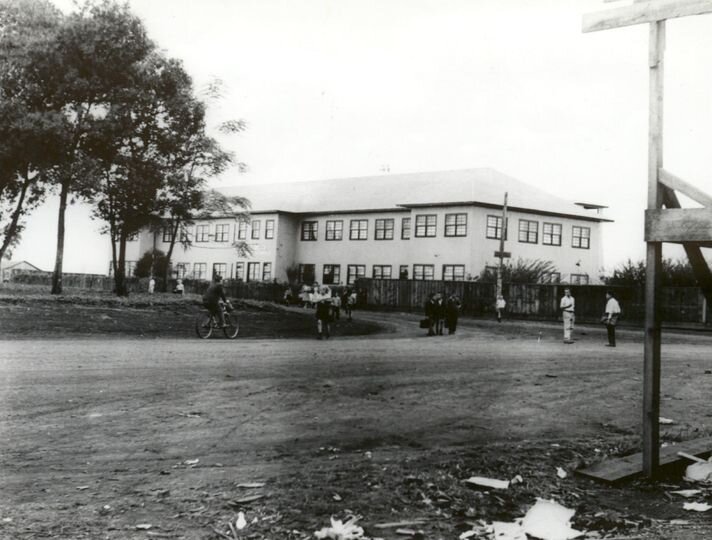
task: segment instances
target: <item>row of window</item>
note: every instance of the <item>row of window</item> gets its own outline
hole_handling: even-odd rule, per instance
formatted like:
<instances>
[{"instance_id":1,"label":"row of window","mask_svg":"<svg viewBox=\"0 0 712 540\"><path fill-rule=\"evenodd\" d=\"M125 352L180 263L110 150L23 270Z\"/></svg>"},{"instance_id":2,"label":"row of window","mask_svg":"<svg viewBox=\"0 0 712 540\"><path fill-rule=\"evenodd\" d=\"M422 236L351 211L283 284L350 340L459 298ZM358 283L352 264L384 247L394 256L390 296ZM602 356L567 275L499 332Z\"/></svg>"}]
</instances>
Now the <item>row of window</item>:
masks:
<instances>
[{"instance_id":1,"label":"row of window","mask_svg":"<svg viewBox=\"0 0 712 540\"><path fill-rule=\"evenodd\" d=\"M444 237L467 237L467 213L462 213L445 214ZM415 237L429 238L436 237L437 229L437 215L433 214L415 215ZM521 243L539 244L539 222L520 218L519 223L518 240ZM544 222L542 228L542 245L562 246L562 224ZM375 219L374 240L394 240L395 218ZM349 224L349 240L368 240L368 219L350 219ZM572 226L572 248L590 249L590 227ZM327 220L325 224L325 241L343 241L344 220ZM500 216L488 215L486 225L486 239L502 239L502 220ZM301 241L318 241L318 229L319 221L313 221L303 221L301 227ZM401 221L401 239L411 239L411 217L403 217Z\"/></svg>"},{"instance_id":2,"label":"row of window","mask_svg":"<svg viewBox=\"0 0 712 540\"><path fill-rule=\"evenodd\" d=\"M215 275L219 275L223 277L233 277L228 275L228 267L227 263L213 263L211 276L207 274L207 263L193 263L191 269L191 263L176 263L174 267L174 271L177 278L212 279ZM268 281L272 279L272 262L266 262L262 263L258 262L237 262L235 265L235 271L234 278L239 280L248 281Z\"/></svg>"},{"instance_id":3,"label":"row of window","mask_svg":"<svg viewBox=\"0 0 712 540\"><path fill-rule=\"evenodd\" d=\"M399 265L397 275L393 275L393 267L389 265L373 265L371 277L375 279L409 279L409 265ZM324 264L321 279L321 284L332 285L339 285L342 281L341 264ZM451 281L463 281L465 277L465 265L453 264L444 264L442 268L442 280ZM431 264L413 264L412 279L421 280L435 280L435 266ZM366 277L366 265L350 264L346 266L346 284L351 285L359 278ZM314 264L299 264L299 281L305 283L317 282Z\"/></svg>"},{"instance_id":4,"label":"row of window","mask_svg":"<svg viewBox=\"0 0 712 540\"><path fill-rule=\"evenodd\" d=\"M215 242L223 243L231 241L231 229L233 229L233 224L229 223L219 224L214 224L214 234L210 233L211 224L199 224L195 226L194 230L181 229L180 238L181 243L189 239L195 242L208 242L212 239ZM235 228L233 233L234 237L232 240L246 240L248 236L248 222L240 221ZM252 220L249 225L250 231L250 238L258 241L261 237L261 220ZM274 239L275 219L269 219L264 221L264 239ZM162 231L162 242L167 243L172 241L173 232L170 227L164 227Z\"/></svg>"},{"instance_id":5,"label":"row of window","mask_svg":"<svg viewBox=\"0 0 712 540\"><path fill-rule=\"evenodd\" d=\"M519 219L518 240L521 243L530 243L535 244L539 243L539 222L525 219ZM562 246L562 224L545 222L542 225L542 245ZM590 249L590 227L574 226L572 228L572 246L573 248ZM491 239L502 239L502 216L488 215L486 223L486 238ZM508 231L505 231L505 240L508 240Z\"/></svg>"}]
</instances>

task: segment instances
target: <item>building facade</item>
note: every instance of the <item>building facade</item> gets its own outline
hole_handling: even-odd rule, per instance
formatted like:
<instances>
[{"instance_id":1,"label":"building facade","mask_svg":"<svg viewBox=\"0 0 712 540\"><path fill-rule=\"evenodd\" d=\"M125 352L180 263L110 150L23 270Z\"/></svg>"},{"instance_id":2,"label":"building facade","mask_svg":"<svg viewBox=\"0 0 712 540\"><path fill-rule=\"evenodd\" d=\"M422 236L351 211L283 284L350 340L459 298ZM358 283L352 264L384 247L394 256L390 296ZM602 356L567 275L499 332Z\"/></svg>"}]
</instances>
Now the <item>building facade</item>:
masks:
<instances>
[{"instance_id":1,"label":"building facade","mask_svg":"<svg viewBox=\"0 0 712 540\"><path fill-rule=\"evenodd\" d=\"M502 210L505 191L509 197L505 250L514 259L551 261L556 269L546 280L578 284L596 282L602 263L601 226L608 221L600 213L602 206L564 201L491 169L462 170L258 186L243 186L221 190L227 195L239 194L251 200L252 208L249 223L220 218L199 221L186 231L192 243L187 249L177 243L171 260L175 277L209 279L217 272L224 277L249 281L287 280L287 269L297 272L300 283L350 284L360 276L385 279L464 280L476 278L487 267L499 264L495 256L503 233ZM170 236L143 231L127 245L127 271L144 252L155 248L167 252ZM249 256L239 256L233 243L247 241L252 251Z\"/></svg>"}]
</instances>

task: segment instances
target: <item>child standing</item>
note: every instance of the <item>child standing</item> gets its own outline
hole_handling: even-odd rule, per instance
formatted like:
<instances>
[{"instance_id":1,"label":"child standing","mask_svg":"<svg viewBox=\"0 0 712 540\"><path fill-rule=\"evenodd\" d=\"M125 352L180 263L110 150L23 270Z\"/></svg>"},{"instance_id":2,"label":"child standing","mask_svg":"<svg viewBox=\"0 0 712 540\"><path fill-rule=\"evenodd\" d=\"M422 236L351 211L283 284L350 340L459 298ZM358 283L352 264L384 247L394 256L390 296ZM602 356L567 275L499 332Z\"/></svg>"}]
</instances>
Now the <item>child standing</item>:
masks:
<instances>
[{"instance_id":1,"label":"child standing","mask_svg":"<svg viewBox=\"0 0 712 540\"><path fill-rule=\"evenodd\" d=\"M501 294L497 296L495 308L496 308L497 319L500 324L502 321L502 315L506 306L506 302L502 295Z\"/></svg>"}]
</instances>

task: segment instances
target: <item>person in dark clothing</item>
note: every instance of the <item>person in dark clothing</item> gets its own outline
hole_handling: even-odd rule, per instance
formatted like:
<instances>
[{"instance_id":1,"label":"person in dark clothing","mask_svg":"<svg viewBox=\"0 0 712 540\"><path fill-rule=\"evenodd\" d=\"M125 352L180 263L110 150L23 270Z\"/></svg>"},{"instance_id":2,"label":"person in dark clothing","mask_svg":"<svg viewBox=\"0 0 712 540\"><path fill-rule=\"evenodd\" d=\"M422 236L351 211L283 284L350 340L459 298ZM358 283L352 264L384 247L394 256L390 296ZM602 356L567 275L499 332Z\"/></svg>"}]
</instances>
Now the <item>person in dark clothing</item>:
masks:
<instances>
[{"instance_id":1,"label":"person in dark clothing","mask_svg":"<svg viewBox=\"0 0 712 540\"><path fill-rule=\"evenodd\" d=\"M424 306L424 313L428 321L429 325L428 330L428 336L436 335L436 326L438 314L437 298L435 293L431 293L428 298Z\"/></svg>"},{"instance_id":2,"label":"person in dark clothing","mask_svg":"<svg viewBox=\"0 0 712 540\"><path fill-rule=\"evenodd\" d=\"M446 305L446 322L448 329L448 334L454 334L456 331L461 305L460 299L457 295L453 294L448 297Z\"/></svg>"},{"instance_id":3,"label":"person in dark clothing","mask_svg":"<svg viewBox=\"0 0 712 540\"><path fill-rule=\"evenodd\" d=\"M443 331L444 327L446 312L446 306L442 294L436 292L436 322L435 326L437 335L443 335Z\"/></svg>"},{"instance_id":4,"label":"person in dark clothing","mask_svg":"<svg viewBox=\"0 0 712 540\"><path fill-rule=\"evenodd\" d=\"M318 291L319 295L316 301L316 308L315 313L317 321L317 338L320 339L324 338L329 339L330 335L330 324L333 320L333 307L331 293L329 287L325 286Z\"/></svg>"},{"instance_id":5,"label":"person in dark clothing","mask_svg":"<svg viewBox=\"0 0 712 540\"><path fill-rule=\"evenodd\" d=\"M222 329L226 326L224 317L224 313L222 308L221 303L227 303L227 301L222 283L222 278L219 274L215 274L213 283L207 289L202 298L203 304L219 322Z\"/></svg>"}]
</instances>

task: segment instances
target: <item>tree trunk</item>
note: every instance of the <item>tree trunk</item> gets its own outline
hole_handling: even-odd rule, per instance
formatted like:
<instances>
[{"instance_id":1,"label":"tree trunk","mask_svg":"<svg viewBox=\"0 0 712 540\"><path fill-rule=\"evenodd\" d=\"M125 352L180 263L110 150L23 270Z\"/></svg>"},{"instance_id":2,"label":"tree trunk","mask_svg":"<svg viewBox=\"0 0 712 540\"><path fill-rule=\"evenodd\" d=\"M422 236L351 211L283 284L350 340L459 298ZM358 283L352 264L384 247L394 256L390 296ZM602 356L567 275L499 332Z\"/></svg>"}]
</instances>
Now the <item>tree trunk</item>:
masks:
<instances>
[{"instance_id":1,"label":"tree trunk","mask_svg":"<svg viewBox=\"0 0 712 540\"><path fill-rule=\"evenodd\" d=\"M64 249L65 225L65 216L69 191L70 180L66 180L61 183L60 201L58 217L57 242L57 247L55 265L52 281L52 285L51 294L62 294L63 253Z\"/></svg>"},{"instance_id":2,"label":"tree trunk","mask_svg":"<svg viewBox=\"0 0 712 540\"><path fill-rule=\"evenodd\" d=\"M180 229L180 220L176 220L175 224L170 228L172 229L171 240L166 256L166 262L164 270L163 281L163 286L164 292L168 292L168 283L170 271L172 254L174 249L178 232Z\"/></svg>"},{"instance_id":3,"label":"tree trunk","mask_svg":"<svg viewBox=\"0 0 712 540\"><path fill-rule=\"evenodd\" d=\"M28 188L30 184L29 171L25 175L23 185L14 211L12 215L11 221L6 228L2 244L0 247L0 260L3 259L7 250L12 243L16 234L20 217L22 213L22 209Z\"/></svg>"},{"instance_id":4,"label":"tree trunk","mask_svg":"<svg viewBox=\"0 0 712 540\"><path fill-rule=\"evenodd\" d=\"M125 269L126 247L126 235L123 230L122 230L119 236L119 254L118 263L115 272L115 291L117 296L128 296L128 291L126 281Z\"/></svg>"}]
</instances>

